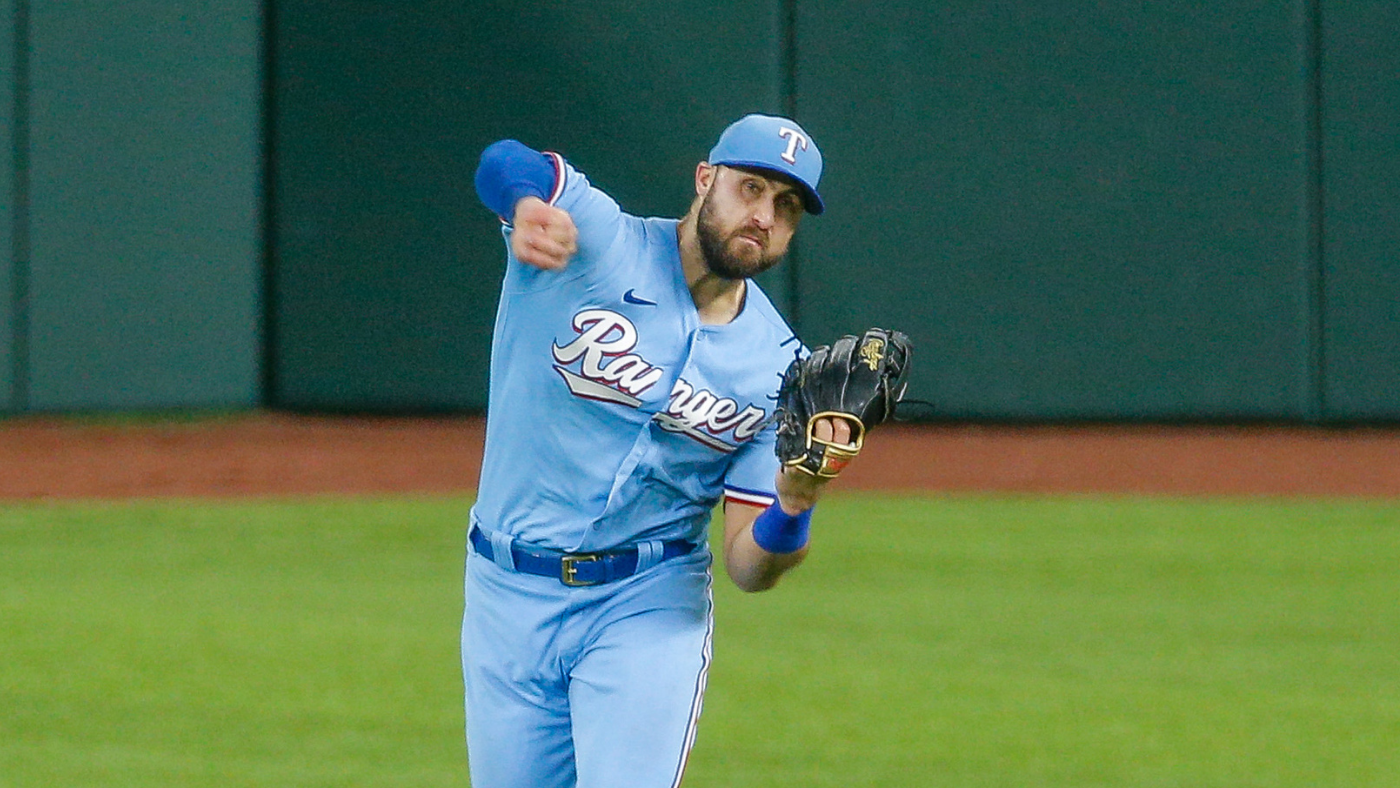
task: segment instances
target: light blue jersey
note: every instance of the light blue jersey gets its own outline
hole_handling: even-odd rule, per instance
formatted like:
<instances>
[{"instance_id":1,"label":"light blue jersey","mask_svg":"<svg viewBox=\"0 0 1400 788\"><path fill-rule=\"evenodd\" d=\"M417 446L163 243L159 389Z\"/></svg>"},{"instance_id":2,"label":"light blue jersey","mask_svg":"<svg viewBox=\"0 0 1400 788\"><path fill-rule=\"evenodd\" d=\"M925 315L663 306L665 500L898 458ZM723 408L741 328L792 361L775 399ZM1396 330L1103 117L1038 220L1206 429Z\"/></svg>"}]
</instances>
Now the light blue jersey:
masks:
<instances>
[{"instance_id":1,"label":"light blue jersey","mask_svg":"<svg viewBox=\"0 0 1400 788\"><path fill-rule=\"evenodd\" d=\"M765 507L775 500L774 409L781 373L800 349L799 341L759 287L750 280L741 313L726 325L702 325L682 272L676 220L631 217L556 154L550 154L558 171L551 203L569 212L578 230L578 252L563 271L543 271L509 257L494 331L485 458L473 520L483 529L543 547L572 551L596 551L645 540L704 540L710 513L723 496Z\"/></svg>"},{"instance_id":2,"label":"light blue jersey","mask_svg":"<svg viewBox=\"0 0 1400 788\"><path fill-rule=\"evenodd\" d=\"M677 788L696 734L712 653L712 557L707 544L708 521L722 498L766 508L776 501L775 408L782 373L804 348L758 286L747 281L742 309L727 325L703 325L683 272L677 220L630 216L559 157L505 139L486 149L476 179L478 197L497 215L512 216L524 196L539 197L568 213L577 234L577 251L562 270L543 270L508 256L493 338L485 458L468 540L462 644L469 758L473 788ZM808 212L819 212L819 153L799 126L784 119L750 116L725 131L710 160L766 168L803 185Z\"/></svg>"}]
</instances>

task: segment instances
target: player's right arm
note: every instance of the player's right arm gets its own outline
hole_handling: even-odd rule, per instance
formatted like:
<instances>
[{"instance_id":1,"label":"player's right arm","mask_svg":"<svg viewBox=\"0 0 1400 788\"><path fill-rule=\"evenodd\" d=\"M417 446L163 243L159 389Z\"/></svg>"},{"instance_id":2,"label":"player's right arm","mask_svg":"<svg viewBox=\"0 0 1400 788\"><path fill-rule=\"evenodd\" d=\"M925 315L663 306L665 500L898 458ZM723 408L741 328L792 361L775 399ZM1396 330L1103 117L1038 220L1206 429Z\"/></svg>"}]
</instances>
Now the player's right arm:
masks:
<instances>
[{"instance_id":1,"label":"player's right arm","mask_svg":"<svg viewBox=\"0 0 1400 788\"><path fill-rule=\"evenodd\" d=\"M572 260L602 251L610 244L617 231L620 210L610 198L592 187L557 154L539 152L515 140L502 140L489 146L483 152L474 180L479 199L511 228L508 236L512 255L521 262L545 271L558 271L569 265Z\"/></svg>"}]
</instances>

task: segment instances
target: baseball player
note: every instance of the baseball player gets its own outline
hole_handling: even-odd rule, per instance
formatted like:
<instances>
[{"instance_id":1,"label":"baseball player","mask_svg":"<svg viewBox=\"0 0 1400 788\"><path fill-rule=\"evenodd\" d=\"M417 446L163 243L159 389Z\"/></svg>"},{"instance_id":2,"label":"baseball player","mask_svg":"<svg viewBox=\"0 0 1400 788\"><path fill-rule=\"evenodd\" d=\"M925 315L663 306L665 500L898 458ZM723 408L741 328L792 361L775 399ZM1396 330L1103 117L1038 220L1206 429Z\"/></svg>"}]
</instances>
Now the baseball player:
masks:
<instances>
[{"instance_id":1,"label":"baseball player","mask_svg":"<svg viewBox=\"0 0 1400 788\"><path fill-rule=\"evenodd\" d=\"M747 592L770 588L806 555L809 518L827 478L780 464L774 449L775 398L784 370L804 349L753 278L783 257L803 215L824 211L817 187L823 160L812 137L791 119L751 114L728 127L694 174L694 200L683 219L628 216L561 156L506 139L485 149L475 178L479 197L504 223L507 263L493 336L486 446L479 495L471 513L462 640L470 769L473 788L660 788L679 785L694 737L711 657L711 562L706 533L713 508L723 499L723 557L729 578ZM839 418L815 421L816 437L840 446L851 442L851 426Z\"/></svg>"}]
</instances>

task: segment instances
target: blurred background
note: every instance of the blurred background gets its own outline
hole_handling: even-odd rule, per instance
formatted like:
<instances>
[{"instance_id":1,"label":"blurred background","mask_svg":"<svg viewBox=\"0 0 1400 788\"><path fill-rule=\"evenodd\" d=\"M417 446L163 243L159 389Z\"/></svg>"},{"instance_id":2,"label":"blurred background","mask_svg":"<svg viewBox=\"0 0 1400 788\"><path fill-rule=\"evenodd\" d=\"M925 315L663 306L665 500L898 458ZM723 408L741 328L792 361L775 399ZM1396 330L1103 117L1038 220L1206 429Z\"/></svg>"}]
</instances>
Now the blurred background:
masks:
<instances>
[{"instance_id":1,"label":"blurred background","mask_svg":"<svg viewBox=\"0 0 1400 788\"><path fill-rule=\"evenodd\" d=\"M912 395L932 401L931 418L1021 421L1255 421L1340 424L1400 419L1400 24L1395 0L1095 2L730 0L660 3L566 0L537 4L432 0L132 0L123 3L0 0L0 414L202 408L387 413L478 412L485 407L489 337L504 256L497 221L477 202L470 182L481 148L502 136L561 152L632 213L679 215L687 206L691 173L727 122L753 110L795 115L824 150L826 215L805 221L794 255L763 282L810 345L874 324L903 328L918 344Z\"/></svg>"}]
</instances>

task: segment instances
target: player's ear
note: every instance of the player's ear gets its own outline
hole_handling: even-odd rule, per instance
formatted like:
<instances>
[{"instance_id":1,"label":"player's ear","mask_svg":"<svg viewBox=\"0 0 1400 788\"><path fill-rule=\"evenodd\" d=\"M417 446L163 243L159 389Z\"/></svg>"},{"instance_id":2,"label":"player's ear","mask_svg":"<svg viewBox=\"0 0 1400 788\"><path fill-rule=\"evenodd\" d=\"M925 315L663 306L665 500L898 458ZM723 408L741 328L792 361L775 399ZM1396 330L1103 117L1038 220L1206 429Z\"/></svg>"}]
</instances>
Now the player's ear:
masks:
<instances>
[{"instance_id":1,"label":"player's ear","mask_svg":"<svg viewBox=\"0 0 1400 788\"><path fill-rule=\"evenodd\" d=\"M695 190L696 196L702 197L708 194L713 185L718 169L718 168L704 161L697 164L695 175Z\"/></svg>"}]
</instances>

